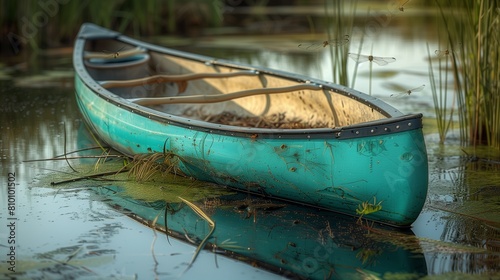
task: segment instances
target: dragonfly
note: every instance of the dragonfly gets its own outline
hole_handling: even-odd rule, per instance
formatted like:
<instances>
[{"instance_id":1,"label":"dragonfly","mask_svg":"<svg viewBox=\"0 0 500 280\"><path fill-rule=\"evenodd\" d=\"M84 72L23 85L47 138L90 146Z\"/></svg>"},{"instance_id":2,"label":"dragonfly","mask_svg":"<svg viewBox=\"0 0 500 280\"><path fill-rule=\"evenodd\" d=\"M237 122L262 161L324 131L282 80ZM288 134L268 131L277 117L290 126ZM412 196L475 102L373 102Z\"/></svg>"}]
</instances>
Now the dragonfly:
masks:
<instances>
[{"instance_id":1,"label":"dragonfly","mask_svg":"<svg viewBox=\"0 0 500 280\"><path fill-rule=\"evenodd\" d=\"M358 63L362 63L368 61L373 62L381 66L388 65L386 64L394 62L397 60L393 57L379 57L371 55L365 55L352 53L348 53L348 56Z\"/></svg>"},{"instance_id":2,"label":"dragonfly","mask_svg":"<svg viewBox=\"0 0 500 280\"><path fill-rule=\"evenodd\" d=\"M405 3L400 4L399 10L403 12L404 10L404 5L405 5L411 0L408 0L404 2Z\"/></svg>"},{"instance_id":3,"label":"dragonfly","mask_svg":"<svg viewBox=\"0 0 500 280\"><path fill-rule=\"evenodd\" d=\"M339 39L312 43L302 43L298 45L298 47L307 50L311 51L315 51L330 45L331 46L335 47L344 45L348 43L349 43L349 35L345 35L343 39Z\"/></svg>"},{"instance_id":4,"label":"dragonfly","mask_svg":"<svg viewBox=\"0 0 500 280\"><path fill-rule=\"evenodd\" d=\"M437 57L442 58L452 54L457 54L457 50L460 50L460 47L463 45L460 43L455 43L453 48L451 49L448 48L443 50L444 49L439 49L435 50L435 53Z\"/></svg>"},{"instance_id":5,"label":"dragonfly","mask_svg":"<svg viewBox=\"0 0 500 280\"><path fill-rule=\"evenodd\" d=\"M125 47L126 46L122 46L120 49L114 52L110 52L110 51L103 50L104 53L109 54L109 56L115 58L115 59L119 57L120 55L120 51L124 49Z\"/></svg>"},{"instance_id":6,"label":"dragonfly","mask_svg":"<svg viewBox=\"0 0 500 280\"><path fill-rule=\"evenodd\" d=\"M445 50L435 50L435 54L440 58L444 57L451 54L452 51L451 51L447 49Z\"/></svg>"},{"instance_id":7,"label":"dragonfly","mask_svg":"<svg viewBox=\"0 0 500 280\"><path fill-rule=\"evenodd\" d=\"M425 84L418 87L404 91L399 93L392 94L389 96L394 97L399 97L408 96L415 92L419 92L423 90L425 86Z\"/></svg>"}]
</instances>

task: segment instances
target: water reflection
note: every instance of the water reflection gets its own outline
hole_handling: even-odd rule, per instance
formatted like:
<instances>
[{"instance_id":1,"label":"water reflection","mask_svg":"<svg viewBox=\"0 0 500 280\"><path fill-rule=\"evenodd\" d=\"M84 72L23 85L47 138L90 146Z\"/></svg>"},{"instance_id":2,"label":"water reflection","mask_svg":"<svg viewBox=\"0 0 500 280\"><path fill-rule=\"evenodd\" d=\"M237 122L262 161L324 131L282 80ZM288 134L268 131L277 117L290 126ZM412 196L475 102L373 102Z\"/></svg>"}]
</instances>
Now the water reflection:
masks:
<instances>
[{"instance_id":1,"label":"water reflection","mask_svg":"<svg viewBox=\"0 0 500 280\"><path fill-rule=\"evenodd\" d=\"M476 274L490 273L500 270L500 214L500 153L494 150L481 148L463 150L451 143L447 146L435 145L428 146L431 172L431 177L428 201L420 219L415 222L414 229L417 235L430 238L444 242L449 242L447 248L441 248L441 244L427 245L421 244L425 248L428 269L430 274L439 274L457 272ZM429 229L429 225L434 225L434 230Z\"/></svg>"},{"instance_id":2,"label":"water reflection","mask_svg":"<svg viewBox=\"0 0 500 280\"><path fill-rule=\"evenodd\" d=\"M267 200L242 194L234 194L204 199L197 202L200 208L207 213L216 224L216 230L210 237L208 246L215 254L233 256L284 275L293 275L313 279L320 279L361 277L365 275L413 275L417 278L427 273L424 258L417 247L412 251L406 250L393 243L387 236L392 234L404 236L399 238L414 238L411 232L394 232L394 229L376 227L371 231L357 223L355 218L328 212L317 211L277 201ZM161 191L144 189L144 191L157 191L156 201L139 200L127 194L127 190L119 187L110 186L105 188L99 188L99 192L110 199L110 204L126 210L127 215L150 225L156 219L155 228L165 231L165 225L169 234L198 245L207 235L210 229L206 222L202 219L190 208L181 203L162 200L162 196L169 197L168 190Z\"/></svg>"}]
</instances>

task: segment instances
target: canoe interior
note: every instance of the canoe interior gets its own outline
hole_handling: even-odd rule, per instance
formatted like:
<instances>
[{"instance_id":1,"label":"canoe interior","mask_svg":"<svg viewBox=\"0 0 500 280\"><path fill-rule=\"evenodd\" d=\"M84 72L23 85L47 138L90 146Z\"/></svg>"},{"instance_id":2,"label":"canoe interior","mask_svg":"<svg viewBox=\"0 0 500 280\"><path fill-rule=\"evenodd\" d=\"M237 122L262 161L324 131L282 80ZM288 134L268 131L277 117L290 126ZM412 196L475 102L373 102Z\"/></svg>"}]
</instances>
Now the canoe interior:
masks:
<instances>
[{"instance_id":1,"label":"canoe interior","mask_svg":"<svg viewBox=\"0 0 500 280\"><path fill-rule=\"evenodd\" d=\"M361 102L336 88L328 89L324 88L320 90L299 90L276 94L263 94L214 103L150 105L154 109L169 114L213 122L222 118L212 118L208 117L223 113L240 118L255 117L265 119L278 119L282 121L299 122L306 124L310 127L334 128L382 119L390 117L383 111ZM253 70L244 66L229 66L195 60L189 58L156 52L149 50L142 53L123 58L119 55L137 47L122 42L110 39L88 40L85 49L87 53L99 53L104 54L103 58L86 59L85 63L90 76L97 81L118 80L127 80L147 77L153 75L174 75L194 73L224 73ZM255 75L221 78L200 79L181 82L172 82L147 84L125 87L107 88L113 93L124 98L139 98L206 95L218 95L252 89L263 88L286 87L295 85L305 82L271 73L260 73Z\"/></svg>"}]
</instances>

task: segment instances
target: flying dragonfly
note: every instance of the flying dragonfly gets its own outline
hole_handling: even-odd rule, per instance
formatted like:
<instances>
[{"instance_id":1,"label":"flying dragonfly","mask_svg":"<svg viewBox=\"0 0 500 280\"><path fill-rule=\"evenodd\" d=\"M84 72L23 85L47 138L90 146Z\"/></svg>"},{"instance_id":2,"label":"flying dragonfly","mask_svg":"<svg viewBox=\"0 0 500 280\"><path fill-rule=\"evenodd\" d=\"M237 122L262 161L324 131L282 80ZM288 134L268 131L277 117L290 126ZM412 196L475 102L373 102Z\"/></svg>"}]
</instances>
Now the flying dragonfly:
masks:
<instances>
[{"instance_id":1,"label":"flying dragonfly","mask_svg":"<svg viewBox=\"0 0 500 280\"><path fill-rule=\"evenodd\" d=\"M369 62L373 62L381 66L388 65L386 64L394 62L397 60L393 57L379 57L371 55L365 55L352 53L348 53L348 56L358 63L358 64L361 63L369 61Z\"/></svg>"},{"instance_id":2,"label":"flying dragonfly","mask_svg":"<svg viewBox=\"0 0 500 280\"><path fill-rule=\"evenodd\" d=\"M404 10L404 5L405 5L411 0L407 0L405 1L404 0L402 1L400 1L400 3L404 1L405 2L404 3L400 4L399 10L403 12Z\"/></svg>"},{"instance_id":3,"label":"flying dragonfly","mask_svg":"<svg viewBox=\"0 0 500 280\"><path fill-rule=\"evenodd\" d=\"M434 54L435 53L437 57L441 58L446 57L449 55L453 54L457 54L457 50L460 50L460 47L463 45L460 43L455 43L454 46L454 48L450 49L449 48L442 50L444 49L439 49L435 50Z\"/></svg>"},{"instance_id":4,"label":"flying dragonfly","mask_svg":"<svg viewBox=\"0 0 500 280\"><path fill-rule=\"evenodd\" d=\"M444 50L435 50L435 54L440 58L450 55L452 51L451 51L448 49Z\"/></svg>"},{"instance_id":5,"label":"flying dragonfly","mask_svg":"<svg viewBox=\"0 0 500 280\"><path fill-rule=\"evenodd\" d=\"M397 93L389 95L391 96L389 97L393 97L400 98L398 97L408 96L415 92L419 92L423 90L425 86L426 85L423 85L412 89Z\"/></svg>"},{"instance_id":6,"label":"flying dragonfly","mask_svg":"<svg viewBox=\"0 0 500 280\"><path fill-rule=\"evenodd\" d=\"M298 45L299 48L311 51L315 51L330 45L331 46L335 47L344 45L348 43L349 43L349 35L345 35L343 39L339 39L312 43L302 43Z\"/></svg>"},{"instance_id":7,"label":"flying dragonfly","mask_svg":"<svg viewBox=\"0 0 500 280\"><path fill-rule=\"evenodd\" d=\"M116 59L117 58L120 56L120 51L122 51L125 47L126 46L122 46L121 48L114 52L110 52L110 51L103 50L104 53L109 54L109 57L112 57Z\"/></svg>"}]
</instances>

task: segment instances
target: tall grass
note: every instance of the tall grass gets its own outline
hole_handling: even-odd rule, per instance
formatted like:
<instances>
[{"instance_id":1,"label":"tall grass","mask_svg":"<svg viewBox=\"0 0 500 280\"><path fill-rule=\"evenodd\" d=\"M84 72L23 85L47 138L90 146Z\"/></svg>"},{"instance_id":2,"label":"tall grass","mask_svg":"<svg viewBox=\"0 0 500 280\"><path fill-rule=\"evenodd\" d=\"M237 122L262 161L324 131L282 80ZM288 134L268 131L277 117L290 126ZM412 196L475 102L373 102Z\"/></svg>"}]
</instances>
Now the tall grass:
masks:
<instances>
[{"instance_id":1,"label":"tall grass","mask_svg":"<svg viewBox=\"0 0 500 280\"><path fill-rule=\"evenodd\" d=\"M459 118L461 125L460 135L462 139L472 145L486 144L493 147L500 148L500 93L499 89L500 77L499 66L500 62L500 37L499 33L500 27L500 9L498 1L480 0L471 1L453 0L448 0L444 3L436 0L447 36L447 42L450 48L452 72L456 85Z\"/></svg>"},{"instance_id":2,"label":"tall grass","mask_svg":"<svg viewBox=\"0 0 500 280\"><path fill-rule=\"evenodd\" d=\"M447 108L448 107L449 85L449 81L450 65L450 55L447 55L441 59L437 59L437 68L439 69L437 74L435 74L432 56L428 43L427 45L427 52L429 59L429 76L436 118L437 127L440 140L440 143L443 144L445 140L453 119L455 102L453 101L452 107L449 112ZM453 99L455 99L454 95Z\"/></svg>"},{"instance_id":3,"label":"tall grass","mask_svg":"<svg viewBox=\"0 0 500 280\"><path fill-rule=\"evenodd\" d=\"M83 22L91 22L117 31L130 33L136 36L148 36L168 33L179 32L179 23L189 23L192 18L199 20L203 26L219 26L222 22L222 14L224 10L224 2L220 0L209 1L205 0L139 1L130 0L112 1L91 0L83 1L48 1L30 0L0 1L0 25L9 30L25 43L29 43L35 49L46 45L51 46L63 42L71 42Z\"/></svg>"},{"instance_id":4,"label":"tall grass","mask_svg":"<svg viewBox=\"0 0 500 280\"><path fill-rule=\"evenodd\" d=\"M354 16L357 6L357 1L348 1L337 0L333 1L324 1L324 6L327 23L328 33L327 31L329 41L344 37L346 35L352 36ZM347 86L349 85L349 78L347 68L347 63L349 47L349 43L341 46L331 46L329 47L332 66L333 77L332 78L335 83Z\"/></svg>"}]
</instances>

